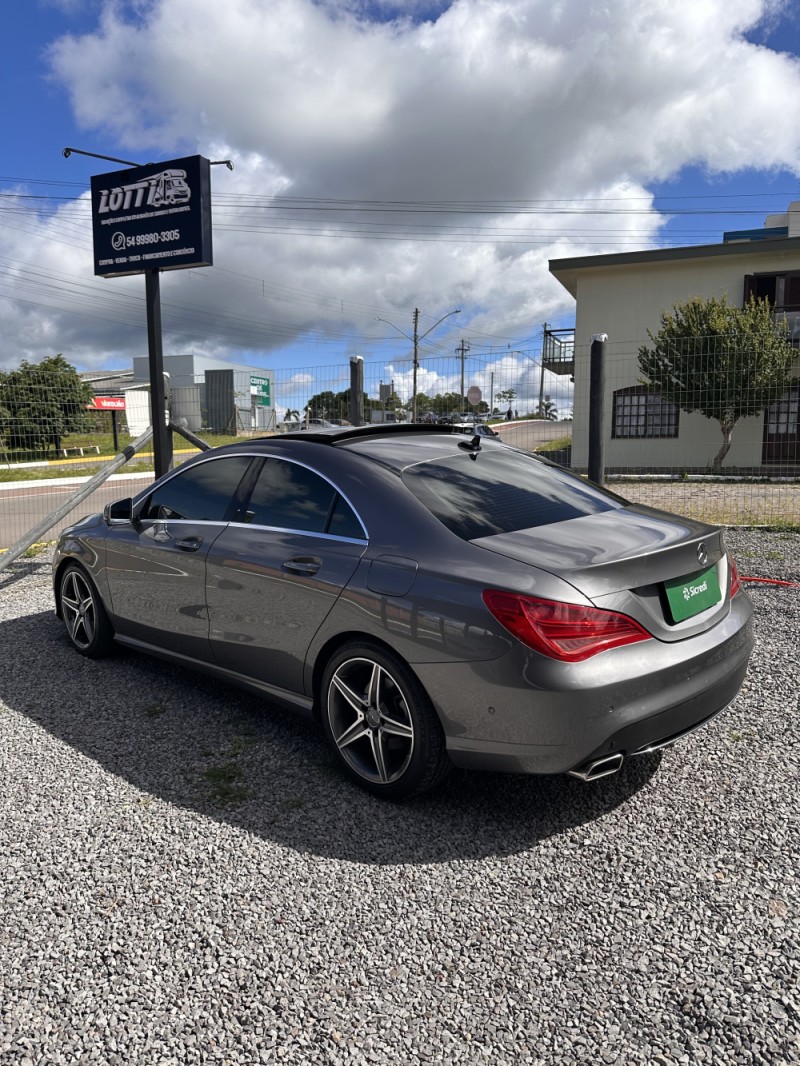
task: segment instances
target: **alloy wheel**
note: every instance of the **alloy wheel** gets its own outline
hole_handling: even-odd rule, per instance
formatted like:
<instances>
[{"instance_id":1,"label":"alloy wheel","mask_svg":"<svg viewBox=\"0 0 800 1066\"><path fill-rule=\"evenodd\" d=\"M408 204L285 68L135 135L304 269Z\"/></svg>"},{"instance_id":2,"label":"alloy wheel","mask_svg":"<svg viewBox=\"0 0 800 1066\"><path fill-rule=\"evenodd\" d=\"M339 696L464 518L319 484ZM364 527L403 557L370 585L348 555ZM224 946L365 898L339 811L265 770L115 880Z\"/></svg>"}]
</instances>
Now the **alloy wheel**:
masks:
<instances>
[{"instance_id":1,"label":"alloy wheel","mask_svg":"<svg viewBox=\"0 0 800 1066\"><path fill-rule=\"evenodd\" d=\"M69 637L78 649L85 651L91 647L97 631L98 612L92 588L78 570L70 569L64 579L61 590L61 602L63 617Z\"/></svg>"},{"instance_id":2,"label":"alloy wheel","mask_svg":"<svg viewBox=\"0 0 800 1066\"><path fill-rule=\"evenodd\" d=\"M387 669L369 658L355 657L342 662L332 675L328 688L327 716L333 740L341 756L354 772L366 781L383 785L398 781L406 771L414 754L415 734L413 722L407 701L398 682Z\"/></svg>"}]
</instances>

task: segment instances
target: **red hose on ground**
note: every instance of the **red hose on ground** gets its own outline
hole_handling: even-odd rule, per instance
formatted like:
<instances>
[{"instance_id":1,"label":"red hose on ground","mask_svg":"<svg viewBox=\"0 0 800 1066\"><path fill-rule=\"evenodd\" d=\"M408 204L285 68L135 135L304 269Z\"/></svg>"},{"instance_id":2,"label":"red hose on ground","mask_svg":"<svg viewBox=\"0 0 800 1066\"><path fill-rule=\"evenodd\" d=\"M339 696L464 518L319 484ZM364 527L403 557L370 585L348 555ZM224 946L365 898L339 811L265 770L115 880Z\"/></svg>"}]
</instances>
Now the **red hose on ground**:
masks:
<instances>
[{"instance_id":1,"label":"red hose on ground","mask_svg":"<svg viewBox=\"0 0 800 1066\"><path fill-rule=\"evenodd\" d=\"M743 582L763 583L787 587L800 588L800 583L796 582L782 580L755 576L744 576L739 579Z\"/></svg>"}]
</instances>

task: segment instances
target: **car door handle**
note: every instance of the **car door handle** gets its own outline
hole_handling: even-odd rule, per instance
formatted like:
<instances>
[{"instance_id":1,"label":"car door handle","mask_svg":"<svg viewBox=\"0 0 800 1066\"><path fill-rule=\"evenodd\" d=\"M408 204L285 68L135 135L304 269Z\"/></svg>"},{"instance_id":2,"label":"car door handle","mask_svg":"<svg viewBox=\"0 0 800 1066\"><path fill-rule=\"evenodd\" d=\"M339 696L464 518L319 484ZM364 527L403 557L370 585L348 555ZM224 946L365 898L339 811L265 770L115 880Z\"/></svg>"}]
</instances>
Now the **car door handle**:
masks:
<instances>
[{"instance_id":1,"label":"car door handle","mask_svg":"<svg viewBox=\"0 0 800 1066\"><path fill-rule=\"evenodd\" d=\"M283 569L300 574L314 574L318 572L323 562L319 558L299 557L287 560L283 564Z\"/></svg>"},{"instance_id":2,"label":"car door handle","mask_svg":"<svg viewBox=\"0 0 800 1066\"><path fill-rule=\"evenodd\" d=\"M175 542L175 546L179 549L184 551L191 552L197 551L203 543L203 537L192 536Z\"/></svg>"}]
</instances>

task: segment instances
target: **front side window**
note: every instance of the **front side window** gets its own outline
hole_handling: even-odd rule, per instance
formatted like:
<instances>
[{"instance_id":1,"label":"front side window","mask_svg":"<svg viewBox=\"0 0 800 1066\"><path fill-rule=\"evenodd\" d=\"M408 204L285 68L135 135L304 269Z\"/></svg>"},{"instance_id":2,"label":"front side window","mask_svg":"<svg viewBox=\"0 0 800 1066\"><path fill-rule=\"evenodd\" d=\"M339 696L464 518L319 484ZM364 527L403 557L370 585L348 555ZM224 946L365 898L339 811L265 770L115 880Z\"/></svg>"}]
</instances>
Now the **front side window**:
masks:
<instances>
[{"instance_id":1,"label":"front side window","mask_svg":"<svg viewBox=\"0 0 800 1066\"><path fill-rule=\"evenodd\" d=\"M246 507L244 520L252 524L319 534L328 533L339 536L363 539L364 535L361 525L348 503L328 481L309 469L296 463L269 457L264 463Z\"/></svg>"},{"instance_id":2,"label":"front side window","mask_svg":"<svg viewBox=\"0 0 800 1066\"><path fill-rule=\"evenodd\" d=\"M613 415L612 438L673 438L678 436L678 409L676 405L664 401L659 393L649 390L641 385L615 391L613 401Z\"/></svg>"},{"instance_id":3,"label":"front side window","mask_svg":"<svg viewBox=\"0 0 800 1066\"><path fill-rule=\"evenodd\" d=\"M211 521L228 521L234 506L234 497L241 481L252 461L251 456L237 456L228 456L198 463L180 471L153 491L139 517L143 519Z\"/></svg>"}]
</instances>

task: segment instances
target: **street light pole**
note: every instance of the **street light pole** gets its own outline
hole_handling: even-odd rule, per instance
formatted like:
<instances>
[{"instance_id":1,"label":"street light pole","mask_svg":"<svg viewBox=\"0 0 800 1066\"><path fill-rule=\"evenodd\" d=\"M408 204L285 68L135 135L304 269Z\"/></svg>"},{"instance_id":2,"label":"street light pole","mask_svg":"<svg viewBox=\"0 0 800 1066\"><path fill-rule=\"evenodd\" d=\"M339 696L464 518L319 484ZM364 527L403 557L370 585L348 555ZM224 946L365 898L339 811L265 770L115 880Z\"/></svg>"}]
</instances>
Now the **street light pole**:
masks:
<instances>
[{"instance_id":1,"label":"street light pole","mask_svg":"<svg viewBox=\"0 0 800 1066\"><path fill-rule=\"evenodd\" d=\"M465 384L465 358L466 352L470 350L470 346L462 338L460 346L456 350L456 352L460 353L460 366L461 370L460 381L460 393L462 404L465 394L464 388Z\"/></svg>"},{"instance_id":2,"label":"street light pole","mask_svg":"<svg viewBox=\"0 0 800 1066\"><path fill-rule=\"evenodd\" d=\"M417 419L417 384L419 360L418 358L419 338L418 333L419 313L419 309L415 307L413 318L413 363L412 386L412 422L415 423Z\"/></svg>"},{"instance_id":3,"label":"street light pole","mask_svg":"<svg viewBox=\"0 0 800 1066\"><path fill-rule=\"evenodd\" d=\"M420 313L418 308L415 308L413 318L413 337L409 337L403 330L387 320L380 318L376 319L394 328L413 343L412 405L412 421L416 423L417 407L417 379L419 363L419 343L448 317L460 313L462 309L456 309L447 313L430 327L425 333L419 335L418 331L419 317Z\"/></svg>"}]
</instances>

